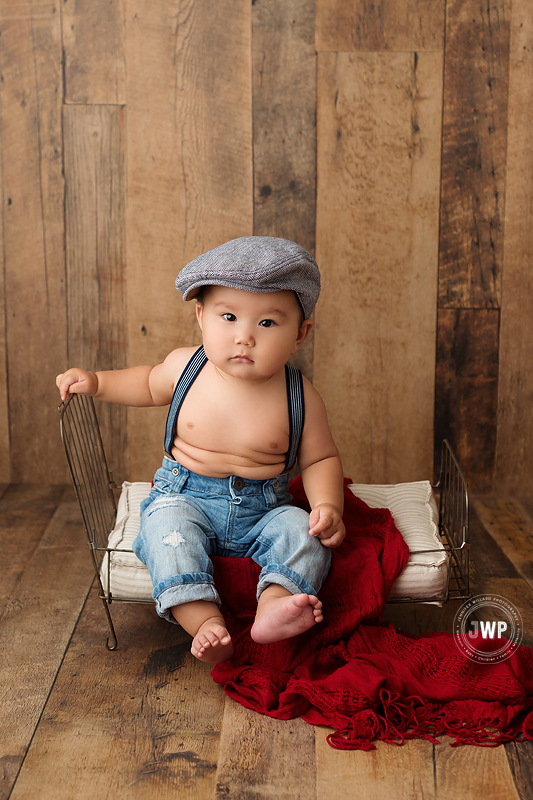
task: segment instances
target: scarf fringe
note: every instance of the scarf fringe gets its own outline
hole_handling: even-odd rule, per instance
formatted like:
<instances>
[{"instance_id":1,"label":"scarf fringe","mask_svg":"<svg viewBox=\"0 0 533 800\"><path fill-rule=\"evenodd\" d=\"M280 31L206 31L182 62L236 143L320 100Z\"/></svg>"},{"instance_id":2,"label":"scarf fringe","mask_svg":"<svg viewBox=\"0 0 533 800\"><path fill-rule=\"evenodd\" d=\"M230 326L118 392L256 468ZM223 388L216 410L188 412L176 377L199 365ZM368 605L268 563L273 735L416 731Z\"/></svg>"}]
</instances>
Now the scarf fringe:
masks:
<instances>
[{"instance_id":1,"label":"scarf fringe","mask_svg":"<svg viewBox=\"0 0 533 800\"><path fill-rule=\"evenodd\" d=\"M366 709L356 713L351 718L337 713L335 722L339 724L343 718L346 725L327 736L327 742L332 748L342 750L362 750L367 751L376 749L374 739L400 746L408 739L424 739L434 744L441 744L436 737L446 735L455 740L449 744L454 747L465 745L496 747L507 742L533 741L533 701L529 700L523 705L505 705L501 703L470 700L441 703L432 702L419 697L404 698L383 688L379 693L379 710Z\"/></svg>"}]
</instances>

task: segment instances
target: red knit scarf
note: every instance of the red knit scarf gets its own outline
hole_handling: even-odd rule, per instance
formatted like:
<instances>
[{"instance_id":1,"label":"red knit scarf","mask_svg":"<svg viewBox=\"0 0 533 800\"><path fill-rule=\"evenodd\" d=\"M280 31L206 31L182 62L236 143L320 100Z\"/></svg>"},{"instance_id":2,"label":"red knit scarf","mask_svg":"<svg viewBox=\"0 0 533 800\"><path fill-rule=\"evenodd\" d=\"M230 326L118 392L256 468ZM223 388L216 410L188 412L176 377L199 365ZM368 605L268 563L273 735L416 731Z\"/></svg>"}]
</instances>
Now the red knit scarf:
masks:
<instances>
[{"instance_id":1,"label":"red knit scarf","mask_svg":"<svg viewBox=\"0 0 533 800\"><path fill-rule=\"evenodd\" d=\"M345 480L345 522L348 534L341 547L332 552L332 569L320 593L326 620L298 637L269 645L258 645L249 637L256 606L255 595L259 569L251 559L215 558L215 581L223 599L223 611L235 645L234 658L213 668L212 676L232 699L262 714L285 720L300 716L309 723L335 728L327 740L337 749L374 749L373 739L400 744L413 737L437 742L436 736L446 734L454 739L452 746L467 744L493 746L512 740L533 739L533 649L520 646L507 661L485 665L474 663L459 651L452 634L437 633L415 636L398 631L391 623L379 623L390 587L407 563L408 550L387 509L371 509L349 491ZM308 509L300 478L290 484L295 504Z\"/></svg>"}]
</instances>

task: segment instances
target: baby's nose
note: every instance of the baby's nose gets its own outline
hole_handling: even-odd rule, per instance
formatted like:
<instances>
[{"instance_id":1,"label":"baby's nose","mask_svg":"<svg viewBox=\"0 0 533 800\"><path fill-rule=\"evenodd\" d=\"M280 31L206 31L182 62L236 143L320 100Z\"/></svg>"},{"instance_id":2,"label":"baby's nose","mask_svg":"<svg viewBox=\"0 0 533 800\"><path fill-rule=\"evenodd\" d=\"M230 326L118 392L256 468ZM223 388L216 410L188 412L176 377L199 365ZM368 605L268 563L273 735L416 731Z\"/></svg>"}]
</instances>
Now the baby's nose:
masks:
<instances>
[{"instance_id":1,"label":"baby's nose","mask_svg":"<svg viewBox=\"0 0 533 800\"><path fill-rule=\"evenodd\" d=\"M251 347L255 345L255 340L250 328L242 327L236 331L235 338L235 343Z\"/></svg>"}]
</instances>

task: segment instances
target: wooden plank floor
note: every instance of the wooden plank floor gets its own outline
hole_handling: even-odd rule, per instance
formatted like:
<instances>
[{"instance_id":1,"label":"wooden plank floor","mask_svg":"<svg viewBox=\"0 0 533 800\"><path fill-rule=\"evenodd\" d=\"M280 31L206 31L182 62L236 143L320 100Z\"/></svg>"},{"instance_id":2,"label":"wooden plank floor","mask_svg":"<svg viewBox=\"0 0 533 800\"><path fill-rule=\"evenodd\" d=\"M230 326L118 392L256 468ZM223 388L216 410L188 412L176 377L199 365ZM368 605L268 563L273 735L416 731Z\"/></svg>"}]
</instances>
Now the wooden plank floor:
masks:
<instances>
[{"instance_id":1,"label":"wooden plank floor","mask_svg":"<svg viewBox=\"0 0 533 800\"><path fill-rule=\"evenodd\" d=\"M325 742L328 731L297 720L279 721L256 714L227 699L220 687L211 681L209 666L196 661L189 653L189 637L157 618L151 606L117 605L113 607L120 648L111 654L105 647L106 629L102 605L92 588L91 564L72 490L62 487L0 485L0 544L2 548L0 624L0 733L1 799L28 800L163 798L216 798L304 800L398 798L522 800L533 797L533 743L511 744L495 748L449 747L446 737L437 745L415 739L400 747L379 743L375 752L336 752ZM481 496L474 499L471 526L475 543L474 593L489 590L515 603L523 615L526 644L533 645L533 594L531 560L533 541L533 500ZM388 606L386 618L412 633L439 630L451 632L457 601L441 609L427 606Z\"/></svg>"}]
</instances>

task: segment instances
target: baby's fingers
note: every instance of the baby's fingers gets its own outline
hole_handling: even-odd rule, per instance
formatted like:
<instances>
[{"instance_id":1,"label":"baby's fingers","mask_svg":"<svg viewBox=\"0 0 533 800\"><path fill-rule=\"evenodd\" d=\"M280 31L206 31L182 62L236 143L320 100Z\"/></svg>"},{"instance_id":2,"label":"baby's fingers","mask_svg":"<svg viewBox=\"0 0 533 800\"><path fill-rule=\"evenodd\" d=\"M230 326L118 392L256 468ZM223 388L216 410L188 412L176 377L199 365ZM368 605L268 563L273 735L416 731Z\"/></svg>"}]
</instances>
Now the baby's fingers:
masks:
<instances>
[{"instance_id":1,"label":"baby's fingers","mask_svg":"<svg viewBox=\"0 0 533 800\"><path fill-rule=\"evenodd\" d=\"M329 549L334 549L340 546L345 537L345 531L344 526L342 530L338 530L332 535L326 538L320 537L321 544Z\"/></svg>"},{"instance_id":2,"label":"baby's fingers","mask_svg":"<svg viewBox=\"0 0 533 800\"><path fill-rule=\"evenodd\" d=\"M90 395L94 394L97 388L97 380L95 375L86 371L71 369L64 373L57 376L56 383L60 393L61 399L64 400L68 397L69 393L85 394Z\"/></svg>"},{"instance_id":3,"label":"baby's fingers","mask_svg":"<svg viewBox=\"0 0 533 800\"><path fill-rule=\"evenodd\" d=\"M332 526L333 520L333 514L320 509L316 508L311 513L309 523L310 521L310 534L314 536L318 536L325 531L326 531Z\"/></svg>"},{"instance_id":4,"label":"baby's fingers","mask_svg":"<svg viewBox=\"0 0 533 800\"><path fill-rule=\"evenodd\" d=\"M56 377L56 385L59 390L60 394L62 400L65 400L69 392L70 386L73 382L66 377L66 373L62 373Z\"/></svg>"}]
</instances>

